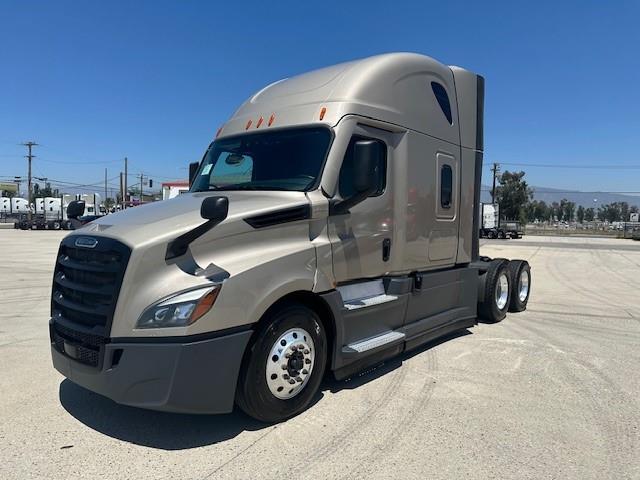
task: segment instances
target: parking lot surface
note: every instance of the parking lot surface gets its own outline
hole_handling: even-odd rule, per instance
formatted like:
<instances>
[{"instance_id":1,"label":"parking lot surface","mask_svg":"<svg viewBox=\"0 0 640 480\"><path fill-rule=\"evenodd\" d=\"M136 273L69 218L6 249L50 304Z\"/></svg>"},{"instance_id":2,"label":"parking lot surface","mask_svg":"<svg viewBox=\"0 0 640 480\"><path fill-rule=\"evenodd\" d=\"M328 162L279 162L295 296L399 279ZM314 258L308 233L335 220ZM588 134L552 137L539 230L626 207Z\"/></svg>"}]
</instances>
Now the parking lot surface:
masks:
<instances>
[{"instance_id":1,"label":"parking lot surface","mask_svg":"<svg viewBox=\"0 0 640 480\"><path fill-rule=\"evenodd\" d=\"M196 416L159 413L120 406L67 381L51 367L48 326L51 280L57 247L63 232L1 230L0 243L0 479L152 478L203 479L225 478L268 479L278 478L539 479L640 479L640 242L599 239L526 237L522 240L481 241L481 255L530 260L533 277L533 291L527 312L509 315L501 324L483 324L417 350L345 382L327 381L312 408L282 425L263 425L238 412L222 416Z\"/></svg>"}]
</instances>

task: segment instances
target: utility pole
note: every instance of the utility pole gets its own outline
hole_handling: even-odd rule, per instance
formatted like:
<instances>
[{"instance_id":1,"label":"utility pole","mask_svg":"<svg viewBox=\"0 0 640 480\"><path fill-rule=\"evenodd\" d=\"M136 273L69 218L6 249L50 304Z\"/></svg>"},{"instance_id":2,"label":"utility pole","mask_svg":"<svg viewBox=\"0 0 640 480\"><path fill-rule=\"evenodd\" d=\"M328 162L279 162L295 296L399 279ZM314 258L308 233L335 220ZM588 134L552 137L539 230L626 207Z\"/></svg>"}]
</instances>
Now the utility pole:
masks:
<instances>
[{"instance_id":1,"label":"utility pole","mask_svg":"<svg viewBox=\"0 0 640 480\"><path fill-rule=\"evenodd\" d=\"M106 201L108 193L107 192L107 168L105 168L104 175L104 192L105 196L104 201Z\"/></svg>"},{"instance_id":2,"label":"utility pole","mask_svg":"<svg viewBox=\"0 0 640 480\"><path fill-rule=\"evenodd\" d=\"M140 203L142 203L143 197L143 175L144 177L143 173L140 173Z\"/></svg>"},{"instance_id":3,"label":"utility pole","mask_svg":"<svg viewBox=\"0 0 640 480\"><path fill-rule=\"evenodd\" d=\"M128 170L128 161L127 157L125 157L124 162L124 184L123 199L124 204L122 209L126 208L127 200L127 190Z\"/></svg>"},{"instance_id":4,"label":"utility pole","mask_svg":"<svg viewBox=\"0 0 640 480\"><path fill-rule=\"evenodd\" d=\"M29 141L24 143L21 145L27 146L28 150L28 154L26 157L28 160L28 218L30 222L32 219L31 207L32 193L32 159L36 156L32 154L32 147L39 145L33 141Z\"/></svg>"},{"instance_id":5,"label":"utility pole","mask_svg":"<svg viewBox=\"0 0 640 480\"><path fill-rule=\"evenodd\" d=\"M120 184L119 182L120 192L121 208L123 211L124 207L124 203L123 186L123 172L120 172Z\"/></svg>"},{"instance_id":6,"label":"utility pole","mask_svg":"<svg viewBox=\"0 0 640 480\"><path fill-rule=\"evenodd\" d=\"M495 204L495 200L496 180L497 174L499 171L499 164L494 162L492 168L491 168L493 179L493 184L491 194L492 200L492 204Z\"/></svg>"}]
</instances>

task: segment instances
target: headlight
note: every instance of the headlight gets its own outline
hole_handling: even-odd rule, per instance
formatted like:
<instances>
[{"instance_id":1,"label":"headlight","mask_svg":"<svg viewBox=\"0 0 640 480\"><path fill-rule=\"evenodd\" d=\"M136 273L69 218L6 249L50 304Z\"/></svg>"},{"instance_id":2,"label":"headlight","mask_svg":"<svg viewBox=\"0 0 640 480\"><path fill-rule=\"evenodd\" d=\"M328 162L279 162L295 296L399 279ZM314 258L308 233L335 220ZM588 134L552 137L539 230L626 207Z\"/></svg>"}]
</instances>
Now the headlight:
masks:
<instances>
[{"instance_id":1,"label":"headlight","mask_svg":"<svg viewBox=\"0 0 640 480\"><path fill-rule=\"evenodd\" d=\"M147 308L137 321L136 328L151 328L182 327L191 325L209 311L212 307L217 297L219 290L219 286L214 286L189 291L168 298Z\"/></svg>"}]
</instances>

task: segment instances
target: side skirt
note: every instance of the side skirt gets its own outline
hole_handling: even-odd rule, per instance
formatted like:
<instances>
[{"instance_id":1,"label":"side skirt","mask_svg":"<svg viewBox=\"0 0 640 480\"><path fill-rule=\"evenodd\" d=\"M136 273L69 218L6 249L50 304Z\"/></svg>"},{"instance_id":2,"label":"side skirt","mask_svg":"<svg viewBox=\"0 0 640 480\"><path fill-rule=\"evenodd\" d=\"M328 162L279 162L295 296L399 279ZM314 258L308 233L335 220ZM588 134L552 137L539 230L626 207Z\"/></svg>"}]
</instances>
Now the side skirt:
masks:
<instances>
[{"instance_id":1,"label":"side skirt","mask_svg":"<svg viewBox=\"0 0 640 480\"><path fill-rule=\"evenodd\" d=\"M434 328L428 331L422 333L399 344L395 344L359 359L341 368L334 370L334 375L337 380L341 380L349 377L363 370L368 367L381 363L400 354L405 351L410 351L420 346L452 333L458 331L475 326L477 322L475 318L469 319L462 319L452 323Z\"/></svg>"}]
</instances>

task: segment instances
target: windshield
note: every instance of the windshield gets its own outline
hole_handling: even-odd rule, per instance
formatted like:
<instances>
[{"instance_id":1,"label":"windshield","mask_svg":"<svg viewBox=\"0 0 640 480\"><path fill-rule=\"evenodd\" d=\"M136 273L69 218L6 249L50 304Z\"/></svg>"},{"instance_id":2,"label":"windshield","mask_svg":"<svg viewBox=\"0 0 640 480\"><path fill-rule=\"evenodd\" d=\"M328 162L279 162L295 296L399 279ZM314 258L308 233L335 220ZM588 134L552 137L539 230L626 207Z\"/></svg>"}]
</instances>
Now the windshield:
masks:
<instances>
[{"instance_id":1,"label":"windshield","mask_svg":"<svg viewBox=\"0 0 640 480\"><path fill-rule=\"evenodd\" d=\"M267 190L308 191L316 185L331 141L331 131L324 127L309 128L307 127L248 134L218 140L211 144L201 164L191 189L192 192L234 190Z\"/></svg>"}]
</instances>

